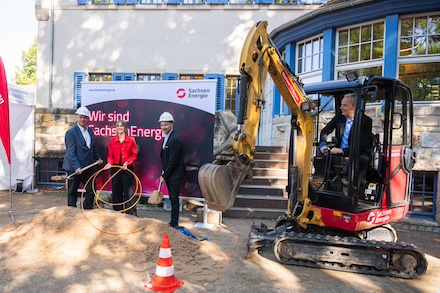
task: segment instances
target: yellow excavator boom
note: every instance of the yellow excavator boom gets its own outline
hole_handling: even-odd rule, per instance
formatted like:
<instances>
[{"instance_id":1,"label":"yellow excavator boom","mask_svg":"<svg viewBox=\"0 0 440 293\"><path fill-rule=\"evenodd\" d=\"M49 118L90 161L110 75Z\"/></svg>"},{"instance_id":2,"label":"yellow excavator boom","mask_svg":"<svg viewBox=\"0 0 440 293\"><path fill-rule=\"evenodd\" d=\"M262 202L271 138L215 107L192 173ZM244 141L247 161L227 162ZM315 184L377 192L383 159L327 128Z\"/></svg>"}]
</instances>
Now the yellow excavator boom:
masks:
<instances>
[{"instance_id":1,"label":"yellow excavator boom","mask_svg":"<svg viewBox=\"0 0 440 293\"><path fill-rule=\"evenodd\" d=\"M252 169L261 112L265 102L264 93L264 88L266 81L267 73L269 73L292 114L293 144L295 148L292 166L288 166L298 175L293 177L295 181L290 184L298 194L294 196L302 203L308 196L308 182L310 175L314 129L313 105L304 92L302 85L287 65L282 60L278 51L273 45L267 31L267 22L263 21L253 26L246 39L241 53L240 64L241 79L239 90L239 112L237 120L238 128L237 132L232 135L233 143L225 148L216 158L214 162L202 166L198 175L201 191L209 208L221 211L226 211L232 207L243 179L252 177Z\"/></svg>"}]
</instances>

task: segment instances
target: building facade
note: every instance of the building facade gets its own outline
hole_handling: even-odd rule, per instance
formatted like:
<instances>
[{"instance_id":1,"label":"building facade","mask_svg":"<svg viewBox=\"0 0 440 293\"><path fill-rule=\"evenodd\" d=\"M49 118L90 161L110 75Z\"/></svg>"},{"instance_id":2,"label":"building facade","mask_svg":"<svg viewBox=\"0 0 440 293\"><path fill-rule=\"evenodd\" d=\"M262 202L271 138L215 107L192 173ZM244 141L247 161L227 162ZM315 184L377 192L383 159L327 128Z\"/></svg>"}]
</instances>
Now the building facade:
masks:
<instances>
[{"instance_id":1,"label":"building facade","mask_svg":"<svg viewBox=\"0 0 440 293\"><path fill-rule=\"evenodd\" d=\"M36 0L36 14L38 21L38 59L37 106L51 108L76 108L81 99L80 81L100 81L178 79L217 79L221 88L219 92L218 109L224 108L227 102L235 109L235 89L239 72L238 65L242 46L249 29L259 20L268 20L271 29L313 10L320 6L299 3L322 3L326 1L296 1L277 4L268 0L227 2L218 0L199 1L175 0L164 1L160 0L145 1L115 0L111 1L85 0Z\"/></svg>"},{"instance_id":2,"label":"building facade","mask_svg":"<svg viewBox=\"0 0 440 293\"><path fill-rule=\"evenodd\" d=\"M439 221L438 179L440 168L440 111L439 92L440 70L440 2L429 0L339 0L327 1L305 0L65 0L36 0L36 16L39 21L39 34L37 88L37 122L36 156L44 164L47 157L56 165L62 152L62 140L58 144L47 142L62 139L65 133L54 134L45 129L56 124L64 110L74 109L81 103L81 81L112 81L186 79L217 79L217 110L227 109L235 113L238 107L237 89L239 73L238 63L243 43L251 27L260 20L268 21L272 39L286 61L305 84L342 78L347 71L357 70L360 75L373 74L402 79L411 87L415 100L415 134L418 159L414 180L412 213ZM266 86L266 103L261 119L258 144L287 146L290 129L290 113L270 78ZM373 118L379 119L378 109L368 109Z\"/></svg>"},{"instance_id":3,"label":"building facade","mask_svg":"<svg viewBox=\"0 0 440 293\"><path fill-rule=\"evenodd\" d=\"M439 94L440 74L440 1L387 0L381 1L360 0L358 1L331 1L312 12L295 19L278 27L271 32L271 37L289 65L305 84L344 78L346 72L356 70L359 75L373 74L400 79L410 86L414 99L414 137L417 160L415 167L412 195L413 199L411 210L412 215L425 216L440 221L440 216L437 212L440 208L438 179L440 168L440 98ZM267 92L270 107L264 110L259 144L265 145L272 144L287 146L290 132L290 117L289 112L277 90L269 86ZM380 105L367 109L367 113L373 120L373 131L378 131L380 127ZM320 127L332 117L321 116Z\"/></svg>"}]
</instances>

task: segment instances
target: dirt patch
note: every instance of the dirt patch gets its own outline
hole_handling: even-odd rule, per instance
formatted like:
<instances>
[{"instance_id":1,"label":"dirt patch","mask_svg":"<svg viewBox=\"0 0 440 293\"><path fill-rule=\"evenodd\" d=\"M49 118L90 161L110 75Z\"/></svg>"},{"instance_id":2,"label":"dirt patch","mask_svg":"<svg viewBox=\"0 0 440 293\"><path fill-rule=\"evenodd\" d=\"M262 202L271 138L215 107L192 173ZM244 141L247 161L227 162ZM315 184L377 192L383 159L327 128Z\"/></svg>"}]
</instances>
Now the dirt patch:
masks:
<instances>
[{"instance_id":1,"label":"dirt patch","mask_svg":"<svg viewBox=\"0 0 440 293\"><path fill-rule=\"evenodd\" d=\"M261 220L223 218L223 224L214 226L212 230L194 228L195 218L187 211L182 212L180 224L200 238L208 237L209 241L199 241L167 226L171 214L163 211L139 209L139 218L110 211L97 209L86 211L76 208L67 207L65 191L33 194L13 194L14 225L9 213L9 196L0 196L0 286L2 292L150 292L144 286L154 278L163 234L169 235L176 279L185 283L177 292L367 292L439 292L440 281L437 273L440 269L439 234L416 231L402 231L400 240L411 243L415 242L420 248L428 253L427 258L429 262L428 272L418 280L407 280L346 273L334 271L282 265L276 261L270 249L264 250L247 260L243 259L246 251L247 234L253 221ZM263 220L268 226L273 225L273 221Z\"/></svg>"},{"instance_id":2,"label":"dirt patch","mask_svg":"<svg viewBox=\"0 0 440 293\"><path fill-rule=\"evenodd\" d=\"M0 250L2 254L0 276L10 276L11 283L2 289L9 293L29 289L36 285L21 284L13 282L17 275L29 280L41 280L37 283L43 284L42 291L57 292L61 281L63 287L77 286L79 276L85 282L93 282L92 276L97 274L120 275L120 270L130 272L130 279L137 283L141 282L147 284L154 275L163 235L168 235L172 249L175 270L179 272L179 277L190 282L214 282L218 279L222 267L220 263L208 255L215 254L218 258L222 258L214 244L208 241L199 241L182 233L160 220L149 218L139 218L107 210L96 209L84 211L80 208L58 206L42 210L28 222L5 225L0 230ZM52 281L54 277L59 281L55 283Z\"/></svg>"}]
</instances>

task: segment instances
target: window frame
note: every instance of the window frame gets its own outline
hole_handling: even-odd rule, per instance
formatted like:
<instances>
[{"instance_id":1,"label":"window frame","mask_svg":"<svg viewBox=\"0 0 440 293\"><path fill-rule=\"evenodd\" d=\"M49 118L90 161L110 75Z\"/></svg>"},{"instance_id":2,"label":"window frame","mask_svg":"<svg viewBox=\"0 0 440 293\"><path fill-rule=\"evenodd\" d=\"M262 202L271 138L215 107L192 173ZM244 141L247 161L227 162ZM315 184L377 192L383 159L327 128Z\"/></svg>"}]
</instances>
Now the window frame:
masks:
<instances>
[{"instance_id":1,"label":"window frame","mask_svg":"<svg viewBox=\"0 0 440 293\"><path fill-rule=\"evenodd\" d=\"M87 74L87 81L92 82L102 82L113 81L113 73L103 73L95 72L91 72ZM94 77L99 77L99 80L92 80L92 78L95 79ZM106 79L108 80L103 80ZM105 77L107 78L104 78Z\"/></svg>"},{"instance_id":2,"label":"window frame","mask_svg":"<svg viewBox=\"0 0 440 293\"><path fill-rule=\"evenodd\" d=\"M431 16L438 16L440 19L440 13L422 13L418 14L406 15L399 17L399 28L398 35L399 39L398 46L398 59L411 58L431 57L440 56L440 51L439 53L431 54L427 53L418 55L408 56L404 55L400 55L401 47L401 41L402 37L410 37L409 35L407 36L402 36L402 22L403 20L412 18L413 24L413 29L411 37L412 39L412 44L414 44L414 39L415 39L417 35L415 33L415 18L419 18L423 17L427 18ZM437 34L429 34L428 29L427 31L428 35L426 36L427 41L430 35L435 35L439 37L440 39L440 32ZM428 50L429 46L426 46L426 50Z\"/></svg>"},{"instance_id":3,"label":"window frame","mask_svg":"<svg viewBox=\"0 0 440 293\"><path fill-rule=\"evenodd\" d=\"M296 71L298 75L302 74L306 74L322 70L323 64L324 40L323 34L319 34L310 38L302 40L301 42L297 42L296 47ZM306 54L302 55L301 52L302 51L300 47L303 45L305 46L309 41L311 43L311 47L312 53L308 55ZM313 50L314 46L313 40L317 40L321 43L318 46L319 50L316 54ZM318 63L319 63L318 67L314 68L313 65L314 56L318 56ZM307 58L309 58L312 62L310 70L307 70ZM304 53L308 50L304 47ZM301 65L300 63L301 60Z\"/></svg>"},{"instance_id":4,"label":"window frame","mask_svg":"<svg viewBox=\"0 0 440 293\"><path fill-rule=\"evenodd\" d=\"M56 175L60 176L65 175L68 173L66 171L62 169L63 159L61 158L35 158L36 164L36 184L39 185L63 186L66 184L64 183L63 183L51 181L51 177ZM57 167L53 170L51 169L49 164L50 162L54 162ZM45 170L41 170L41 166L43 162L46 163L47 161L47 166ZM46 176L44 182L41 176L43 172Z\"/></svg>"},{"instance_id":5,"label":"window frame","mask_svg":"<svg viewBox=\"0 0 440 293\"><path fill-rule=\"evenodd\" d=\"M179 80L201 80L205 79L205 78L204 74L179 74Z\"/></svg>"},{"instance_id":6,"label":"window frame","mask_svg":"<svg viewBox=\"0 0 440 293\"><path fill-rule=\"evenodd\" d=\"M386 54L385 49L386 39L385 41L386 33L386 19L382 18L373 21L365 22L339 28L336 30L335 47L335 60L334 73L335 79L337 79L339 71L350 71L358 69L363 69L375 67L382 67L382 76L384 69L384 55ZM358 40L359 38L358 47L359 47L363 44L370 43L370 59L366 60L361 60L361 50L359 50L359 54L358 61L352 62L348 59L346 63L339 64L339 60L340 48L343 47L339 45L340 39L340 35L341 31L348 30L349 35L350 30L355 28L359 28L359 33ZM362 34L362 28L368 25L373 26L382 22L383 28L383 35L381 39L376 40L376 43L380 40L383 44L383 53L381 58L372 59L372 46L375 41L371 37L371 40L367 42L361 42ZM350 41L348 38L348 43L345 47L350 48ZM347 58L349 58L349 49L347 52ZM372 30L372 36L374 33Z\"/></svg>"},{"instance_id":7,"label":"window frame","mask_svg":"<svg viewBox=\"0 0 440 293\"><path fill-rule=\"evenodd\" d=\"M238 116L239 104L239 97L238 88L240 77L240 75L226 75L225 78L225 99L224 106L225 110L230 110L236 116ZM235 82L235 87L233 86L229 86L229 81L234 82ZM230 105L234 105L234 109L231 109Z\"/></svg>"},{"instance_id":8,"label":"window frame","mask_svg":"<svg viewBox=\"0 0 440 293\"><path fill-rule=\"evenodd\" d=\"M436 214L437 193L438 185L438 171L413 171L412 176L412 180L410 194L411 192L410 204L410 208L408 212L408 216L413 216L430 218L434 219ZM422 211L414 211L414 198L415 194L420 194L422 203ZM428 202L432 202L432 212L425 212L424 209L425 199L425 195L432 195L432 199ZM432 191L426 191L426 174L432 175L433 182ZM415 183L417 175L421 175L423 184L422 185L422 190L415 190Z\"/></svg>"},{"instance_id":9,"label":"window frame","mask_svg":"<svg viewBox=\"0 0 440 293\"><path fill-rule=\"evenodd\" d=\"M157 73L153 74L149 73L138 73L137 72L135 81L155 81L162 80L162 78L161 74ZM141 78L143 79L140 79Z\"/></svg>"}]
</instances>

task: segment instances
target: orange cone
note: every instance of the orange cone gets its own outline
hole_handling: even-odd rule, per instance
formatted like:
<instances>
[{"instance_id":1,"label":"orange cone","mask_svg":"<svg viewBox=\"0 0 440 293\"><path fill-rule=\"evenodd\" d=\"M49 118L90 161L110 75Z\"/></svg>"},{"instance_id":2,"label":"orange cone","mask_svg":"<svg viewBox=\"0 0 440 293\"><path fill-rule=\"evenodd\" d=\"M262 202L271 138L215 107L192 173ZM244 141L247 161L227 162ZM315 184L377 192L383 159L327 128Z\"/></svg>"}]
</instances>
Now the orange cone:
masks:
<instances>
[{"instance_id":1,"label":"orange cone","mask_svg":"<svg viewBox=\"0 0 440 293\"><path fill-rule=\"evenodd\" d=\"M152 281L145 286L145 288L148 288L157 292L170 293L181 287L184 283L177 280L174 276L174 269L172 259L170 244L168 235L164 233L163 237L159 255L158 264L157 264L155 276Z\"/></svg>"}]
</instances>

